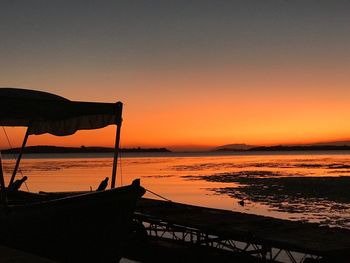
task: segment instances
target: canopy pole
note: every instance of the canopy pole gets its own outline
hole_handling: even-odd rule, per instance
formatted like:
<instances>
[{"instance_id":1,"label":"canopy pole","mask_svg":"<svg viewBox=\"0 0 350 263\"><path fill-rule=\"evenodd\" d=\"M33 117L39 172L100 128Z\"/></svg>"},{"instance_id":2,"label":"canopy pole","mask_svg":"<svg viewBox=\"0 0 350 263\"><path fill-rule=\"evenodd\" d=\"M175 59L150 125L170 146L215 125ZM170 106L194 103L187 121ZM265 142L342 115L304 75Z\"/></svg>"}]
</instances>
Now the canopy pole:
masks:
<instances>
[{"instance_id":1,"label":"canopy pole","mask_svg":"<svg viewBox=\"0 0 350 263\"><path fill-rule=\"evenodd\" d=\"M20 162L22 157L25 146L26 146L27 140L29 136L29 127L28 127L24 138L20 152L17 159L16 164L14 169L8 186L10 186L13 182L15 178L17 171L19 167Z\"/></svg>"},{"instance_id":2,"label":"canopy pole","mask_svg":"<svg viewBox=\"0 0 350 263\"><path fill-rule=\"evenodd\" d=\"M120 137L122 121L122 116L123 104L119 102L116 105L116 106L119 110L116 115L116 123L117 125L115 142L114 153L113 167L112 174L111 189L115 188L116 180L117 169L117 165L119 150Z\"/></svg>"},{"instance_id":3,"label":"canopy pole","mask_svg":"<svg viewBox=\"0 0 350 263\"><path fill-rule=\"evenodd\" d=\"M117 167L117 163L119 151L120 136L121 130L121 121L119 125L117 125L117 127L116 136L114 152L114 158L113 165L112 176L111 189L115 188L116 179Z\"/></svg>"},{"instance_id":4,"label":"canopy pole","mask_svg":"<svg viewBox=\"0 0 350 263\"><path fill-rule=\"evenodd\" d=\"M0 154L0 179L1 195L1 202L4 207L8 206L7 205L7 201L5 185L3 171L2 166L2 162L1 151Z\"/></svg>"}]
</instances>

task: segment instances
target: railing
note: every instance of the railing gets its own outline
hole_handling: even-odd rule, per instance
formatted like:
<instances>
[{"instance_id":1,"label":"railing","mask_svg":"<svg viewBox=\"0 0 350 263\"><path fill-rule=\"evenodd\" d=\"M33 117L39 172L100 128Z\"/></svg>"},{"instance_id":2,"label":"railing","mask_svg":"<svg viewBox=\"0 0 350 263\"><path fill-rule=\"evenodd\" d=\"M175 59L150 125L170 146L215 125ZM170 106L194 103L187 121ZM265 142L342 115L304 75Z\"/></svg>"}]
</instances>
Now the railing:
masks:
<instances>
[{"instance_id":1,"label":"railing","mask_svg":"<svg viewBox=\"0 0 350 263\"><path fill-rule=\"evenodd\" d=\"M264 242L253 237L248 238L221 236L195 228L167 222L163 220L159 219L139 213L135 213L135 220L144 226L148 236L178 241L190 244L210 247L227 251L231 251L234 253L242 253L253 256L271 262L299 263L316 262L322 258L321 256L311 254L299 251L294 251L274 245L272 246L264 243Z\"/></svg>"}]
</instances>

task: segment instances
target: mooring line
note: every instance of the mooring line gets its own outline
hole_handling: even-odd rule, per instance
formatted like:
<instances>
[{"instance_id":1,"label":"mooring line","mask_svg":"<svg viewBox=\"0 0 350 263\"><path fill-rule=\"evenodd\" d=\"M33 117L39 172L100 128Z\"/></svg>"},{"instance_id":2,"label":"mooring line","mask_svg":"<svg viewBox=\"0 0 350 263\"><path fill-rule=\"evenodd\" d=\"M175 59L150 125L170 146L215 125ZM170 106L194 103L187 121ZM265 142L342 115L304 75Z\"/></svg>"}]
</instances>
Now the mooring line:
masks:
<instances>
[{"instance_id":1,"label":"mooring line","mask_svg":"<svg viewBox=\"0 0 350 263\"><path fill-rule=\"evenodd\" d=\"M164 197L150 190L145 188L146 191L159 197L169 202L173 202L171 200Z\"/></svg>"}]
</instances>

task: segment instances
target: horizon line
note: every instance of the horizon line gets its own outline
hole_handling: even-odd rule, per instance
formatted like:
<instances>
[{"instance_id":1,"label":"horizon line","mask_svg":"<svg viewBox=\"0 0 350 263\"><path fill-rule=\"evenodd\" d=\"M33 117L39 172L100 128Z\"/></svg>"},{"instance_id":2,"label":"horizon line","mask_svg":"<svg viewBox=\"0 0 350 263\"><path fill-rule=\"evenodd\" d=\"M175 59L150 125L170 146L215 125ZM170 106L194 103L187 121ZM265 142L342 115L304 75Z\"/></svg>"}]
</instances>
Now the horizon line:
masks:
<instances>
[{"instance_id":1,"label":"horizon line","mask_svg":"<svg viewBox=\"0 0 350 263\"><path fill-rule=\"evenodd\" d=\"M292 146L311 146L319 144L328 144L341 143L343 142L350 145L350 139L340 139L342 140L322 141L311 142L295 143L276 143L260 144L238 143L230 143L218 145L193 144L187 144L169 145L157 146L143 145L141 144L137 146L131 145L132 146L125 145L127 146L120 147L120 149L162 149L162 148L173 151L184 152L197 152L213 150L227 146L233 145L237 145L248 146L249 148L260 147L287 146L285 147ZM28 145L25 147L45 146L58 147L77 148L88 147L92 148L94 147L105 148L109 148L113 149L113 146L93 145L79 145L81 146L73 145L65 145L43 144L37 144L35 145ZM7 146L0 146L0 150L7 150L11 149L20 148L20 146L9 147Z\"/></svg>"}]
</instances>

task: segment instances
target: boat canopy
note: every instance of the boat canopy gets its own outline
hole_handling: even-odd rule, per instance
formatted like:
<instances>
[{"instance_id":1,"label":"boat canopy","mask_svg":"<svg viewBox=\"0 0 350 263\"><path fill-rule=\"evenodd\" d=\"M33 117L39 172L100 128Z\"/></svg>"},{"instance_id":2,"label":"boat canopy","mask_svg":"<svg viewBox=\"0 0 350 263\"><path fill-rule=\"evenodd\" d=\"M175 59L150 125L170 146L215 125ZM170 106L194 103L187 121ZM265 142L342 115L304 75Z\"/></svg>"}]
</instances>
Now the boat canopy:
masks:
<instances>
[{"instance_id":1,"label":"boat canopy","mask_svg":"<svg viewBox=\"0 0 350 263\"><path fill-rule=\"evenodd\" d=\"M101 128L113 124L120 125L122 120L122 102L112 103L82 102L78 101L71 101L65 98L52 94L40 91L12 88L0 88L0 126L21 126L28 127L27 133L29 135L33 134L38 135L46 133L58 136L64 136L74 134L77 130L94 129Z\"/></svg>"}]
</instances>

